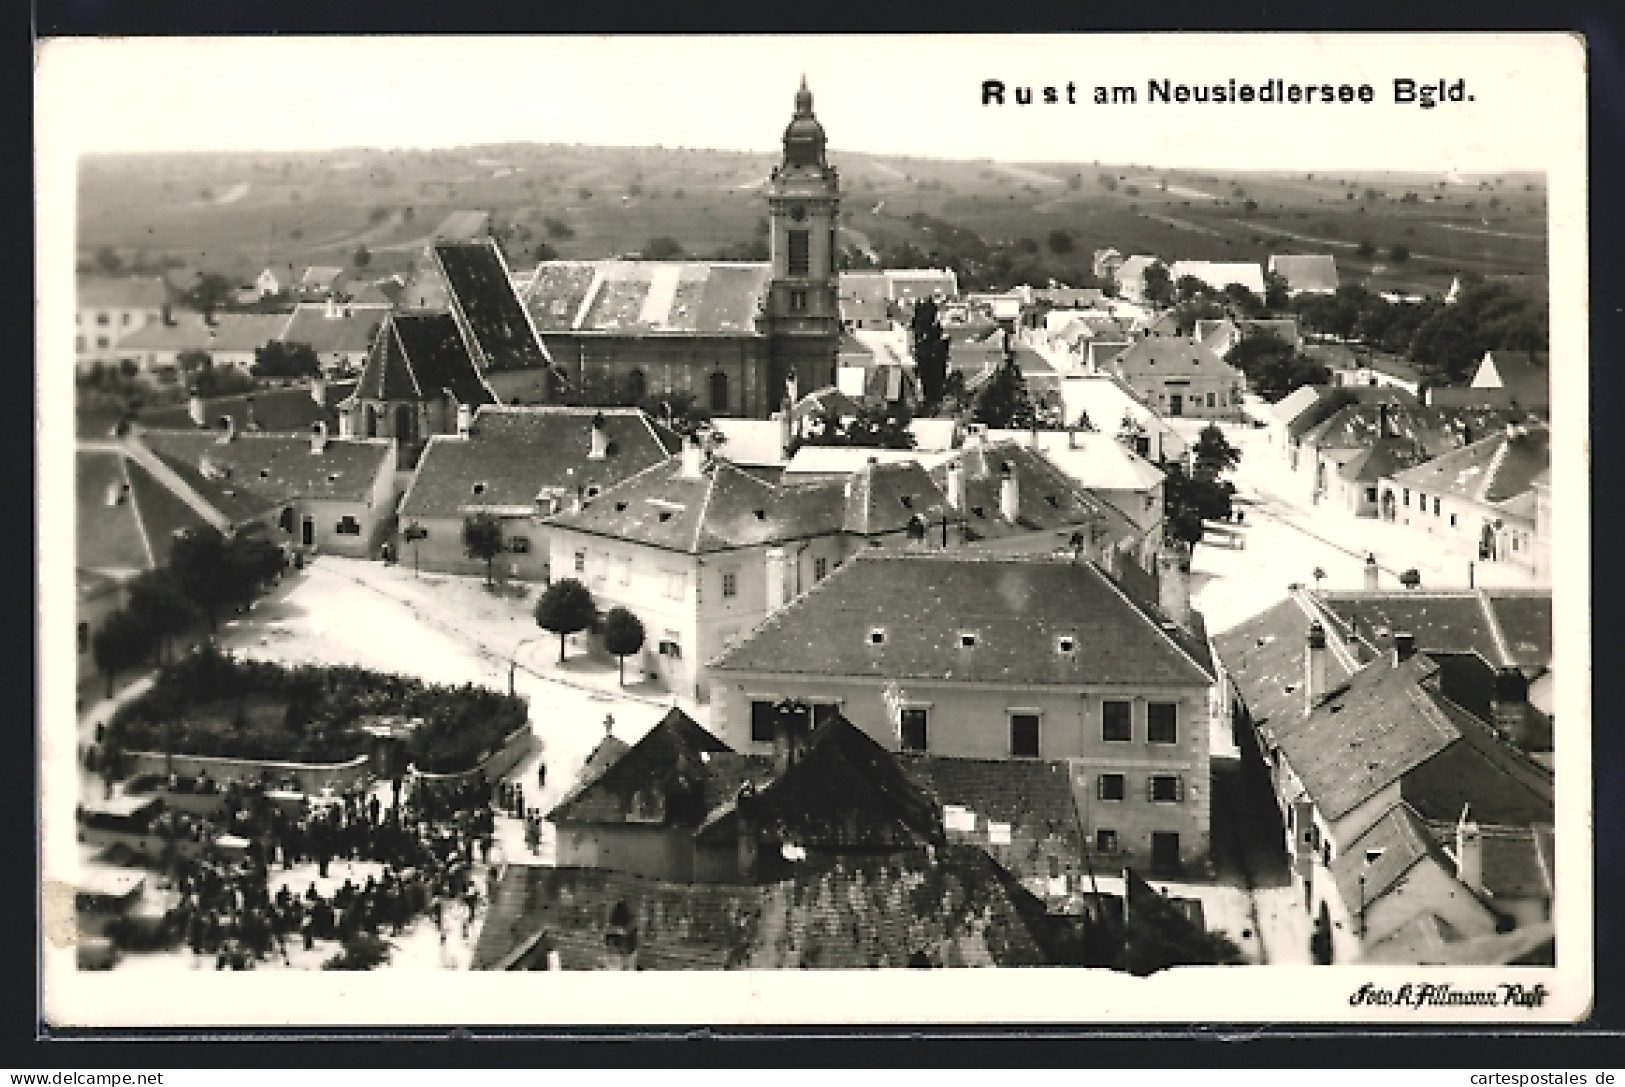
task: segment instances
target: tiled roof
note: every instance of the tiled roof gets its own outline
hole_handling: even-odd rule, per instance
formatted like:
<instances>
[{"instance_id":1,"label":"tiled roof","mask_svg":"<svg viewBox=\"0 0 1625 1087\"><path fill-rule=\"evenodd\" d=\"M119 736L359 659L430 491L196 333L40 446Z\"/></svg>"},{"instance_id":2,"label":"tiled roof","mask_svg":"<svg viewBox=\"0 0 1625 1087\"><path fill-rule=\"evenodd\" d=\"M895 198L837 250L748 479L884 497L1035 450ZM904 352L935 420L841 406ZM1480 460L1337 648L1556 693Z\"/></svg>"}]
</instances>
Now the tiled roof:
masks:
<instances>
[{"instance_id":1,"label":"tiled roof","mask_svg":"<svg viewBox=\"0 0 1625 1087\"><path fill-rule=\"evenodd\" d=\"M684 332L710 334L758 334L757 321L764 308L771 267L767 264L605 260L592 262L543 262L525 288L524 304L541 330L640 333Z\"/></svg>"},{"instance_id":2,"label":"tiled roof","mask_svg":"<svg viewBox=\"0 0 1625 1087\"><path fill-rule=\"evenodd\" d=\"M551 361L540 341L515 290L510 274L494 241L433 245L433 253L449 291L449 302L467 338L471 355L486 372L550 367Z\"/></svg>"},{"instance_id":3,"label":"tiled roof","mask_svg":"<svg viewBox=\"0 0 1625 1087\"><path fill-rule=\"evenodd\" d=\"M1409 439L1430 455L1437 457L1493 430L1503 429L1509 420L1506 413L1491 409L1451 409L1423 407L1414 403L1397 403L1384 398L1374 402L1360 402L1345 406L1304 433L1301 440L1306 444L1325 449L1346 449L1363 448L1374 442L1381 432L1385 417L1389 435Z\"/></svg>"},{"instance_id":4,"label":"tiled roof","mask_svg":"<svg viewBox=\"0 0 1625 1087\"><path fill-rule=\"evenodd\" d=\"M343 274L344 268L335 266L308 266L300 276L299 285L301 289L310 290L331 289Z\"/></svg>"},{"instance_id":5,"label":"tiled roof","mask_svg":"<svg viewBox=\"0 0 1625 1087\"><path fill-rule=\"evenodd\" d=\"M339 352L366 352L389 313L389 306L355 305L340 307L337 315L329 318L326 304L298 304L278 338L283 342L308 344L318 355Z\"/></svg>"},{"instance_id":6,"label":"tiled roof","mask_svg":"<svg viewBox=\"0 0 1625 1087\"><path fill-rule=\"evenodd\" d=\"M1555 836L1553 827L1546 824L1526 827L1480 826L1480 847L1482 851L1481 877L1485 888L1493 899L1527 897L1550 899L1554 893Z\"/></svg>"},{"instance_id":7,"label":"tiled roof","mask_svg":"<svg viewBox=\"0 0 1625 1087\"><path fill-rule=\"evenodd\" d=\"M981 847L1026 884L1046 884L1051 877L1050 857L1063 872L1074 871L1082 862L1084 843L1067 761L995 760L906 756L901 759L905 771L925 785L945 810L946 835L949 841ZM997 834L990 828L1002 823L1004 830Z\"/></svg>"},{"instance_id":8,"label":"tiled roof","mask_svg":"<svg viewBox=\"0 0 1625 1087\"><path fill-rule=\"evenodd\" d=\"M665 797L658 822L696 828L710 809L705 784L711 755L735 753L721 740L711 734L680 709L673 707L648 733L595 777L581 779L546 816L555 823L618 823L626 820L636 794L656 787Z\"/></svg>"},{"instance_id":9,"label":"tiled roof","mask_svg":"<svg viewBox=\"0 0 1625 1087\"><path fill-rule=\"evenodd\" d=\"M960 553L860 553L710 663L713 670L1071 686L1118 684L1206 686L1211 681L1196 660L1162 629L1158 618L1125 595L1105 573L1089 563L1019 559L968 558ZM1063 633L1075 640L1072 652L1061 652L1057 641ZM960 645L963 631L975 631L973 648ZM881 645L871 641L874 630L883 630Z\"/></svg>"},{"instance_id":10,"label":"tiled roof","mask_svg":"<svg viewBox=\"0 0 1625 1087\"><path fill-rule=\"evenodd\" d=\"M1239 284L1261 297L1265 291L1263 268L1257 263L1243 262L1177 261L1170 268L1170 281L1176 285L1183 277L1192 276L1221 291L1230 284Z\"/></svg>"},{"instance_id":11,"label":"tiled roof","mask_svg":"<svg viewBox=\"0 0 1625 1087\"><path fill-rule=\"evenodd\" d=\"M792 408L791 416L793 421L816 415L837 419L842 419L857 415L859 404L833 386L827 386L809 392L800 398Z\"/></svg>"},{"instance_id":12,"label":"tiled roof","mask_svg":"<svg viewBox=\"0 0 1625 1087\"><path fill-rule=\"evenodd\" d=\"M115 277L97 277L83 276L76 279L76 304L79 309L160 309L169 297L167 284L163 278L155 276Z\"/></svg>"},{"instance_id":13,"label":"tiled roof","mask_svg":"<svg viewBox=\"0 0 1625 1087\"><path fill-rule=\"evenodd\" d=\"M1491 589L1469 590L1414 590L1383 592L1327 592L1318 597L1324 608L1346 629L1352 624L1359 637L1379 653L1392 650L1394 632L1405 631L1413 634L1418 651L1473 652L1495 667L1549 668L1552 656L1551 589Z\"/></svg>"},{"instance_id":14,"label":"tiled roof","mask_svg":"<svg viewBox=\"0 0 1625 1087\"><path fill-rule=\"evenodd\" d=\"M1525 925L1508 932L1461 938L1443 921L1430 914L1415 919L1371 946L1362 957L1363 962L1401 964L1409 966L1454 965L1497 966L1555 966L1555 929L1550 921Z\"/></svg>"},{"instance_id":15,"label":"tiled roof","mask_svg":"<svg viewBox=\"0 0 1625 1087\"><path fill-rule=\"evenodd\" d=\"M1306 653L1308 626L1317 616L1294 595L1212 639L1214 647L1256 727L1273 734L1295 727L1301 720L1306 703L1304 685L1307 676ZM1328 677L1331 684L1341 683L1349 673L1334 653L1328 657Z\"/></svg>"},{"instance_id":16,"label":"tiled roof","mask_svg":"<svg viewBox=\"0 0 1625 1087\"><path fill-rule=\"evenodd\" d=\"M780 489L744 472L719 456L711 459L695 477L683 476L681 458L673 458L623 481L576 511L563 512L552 521L562 527L687 553L698 553L764 544L800 536L802 529L800 517L780 500Z\"/></svg>"},{"instance_id":17,"label":"tiled roof","mask_svg":"<svg viewBox=\"0 0 1625 1087\"><path fill-rule=\"evenodd\" d=\"M1338 286L1338 275L1334 257L1330 255L1272 255L1269 260L1269 270L1285 278L1289 291L1335 291Z\"/></svg>"},{"instance_id":18,"label":"tiled roof","mask_svg":"<svg viewBox=\"0 0 1625 1087\"><path fill-rule=\"evenodd\" d=\"M280 389L263 389L249 394L204 398L203 404L204 430L217 428L222 417L230 417L240 433L248 431L249 406L252 401L254 418L260 430L268 432L296 433L307 438L314 422L326 422L332 434L337 432L338 415L332 406L316 403L308 386ZM146 429L200 429L192 418L189 405L179 404L143 410L138 416L139 423Z\"/></svg>"},{"instance_id":19,"label":"tiled roof","mask_svg":"<svg viewBox=\"0 0 1625 1087\"><path fill-rule=\"evenodd\" d=\"M126 458L125 470L132 489L132 496L149 552L157 565L167 565L175 534L204 526L207 522L183 499L171 491L137 461Z\"/></svg>"},{"instance_id":20,"label":"tiled roof","mask_svg":"<svg viewBox=\"0 0 1625 1087\"><path fill-rule=\"evenodd\" d=\"M1195 375L1210 375L1221 378L1229 377L1239 379L1239 373L1212 350L1188 340L1171 336L1148 336L1140 339L1127 350L1116 356L1108 364L1114 373L1125 378Z\"/></svg>"},{"instance_id":21,"label":"tiled roof","mask_svg":"<svg viewBox=\"0 0 1625 1087\"><path fill-rule=\"evenodd\" d=\"M1117 490L1146 491L1159 487L1165 477L1162 471L1127 448L1112 433L1039 431L1036 435L1040 452L1079 485L1089 490ZM995 442L1031 443L1033 435L1027 432L996 430L988 432L988 440Z\"/></svg>"},{"instance_id":22,"label":"tiled roof","mask_svg":"<svg viewBox=\"0 0 1625 1087\"><path fill-rule=\"evenodd\" d=\"M1317 405L1329 390L1327 386L1303 385L1269 407L1270 414L1280 422L1289 426Z\"/></svg>"},{"instance_id":23,"label":"tiled roof","mask_svg":"<svg viewBox=\"0 0 1625 1087\"><path fill-rule=\"evenodd\" d=\"M1043 905L982 851L950 846L929 856L920 852L871 860L843 858L829 864L801 866L790 879L758 886L667 884L604 870L511 865L493 897L489 916L513 920L485 924L473 958L474 970L500 967L544 930L540 957L550 946L566 970L602 969L608 920L612 910L623 906L638 934L637 969L846 969L901 968L921 961L938 966L1037 966L1070 962L1054 935L1069 919L1046 917Z\"/></svg>"},{"instance_id":24,"label":"tiled roof","mask_svg":"<svg viewBox=\"0 0 1625 1087\"><path fill-rule=\"evenodd\" d=\"M1536 475L1550 466L1549 430L1543 427L1520 428L1515 436L1502 431L1395 475L1394 483L1422 490L1430 494L1449 494L1483 505L1496 505L1529 491Z\"/></svg>"},{"instance_id":25,"label":"tiled roof","mask_svg":"<svg viewBox=\"0 0 1625 1087\"><path fill-rule=\"evenodd\" d=\"M1488 352L1485 361L1491 363L1499 379L1498 385L1510 391L1516 403L1524 409L1544 409L1550 405L1550 375L1545 359L1529 353L1499 350ZM1473 383L1479 383L1476 375Z\"/></svg>"},{"instance_id":26,"label":"tiled roof","mask_svg":"<svg viewBox=\"0 0 1625 1087\"><path fill-rule=\"evenodd\" d=\"M168 558L149 555L134 499L124 488L130 483L125 474L124 457L121 453L77 451L75 459L76 541L75 567L89 570L143 571Z\"/></svg>"},{"instance_id":27,"label":"tiled roof","mask_svg":"<svg viewBox=\"0 0 1625 1087\"><path fill-rule=\"evenodd\" d=\"M534 508L538 495L553 488L561 491L567 503L580 486L606 489L665 460L677 448L677 438L636 408L496 407L486 405L477 411L471 436L438 435L430 439L400 510L401 516L415 518L458 518L477 509ZM607 437L607 453L602 459L590 459L593 419L601 417Z\"/></svg>"},{"instance_id":28,"label":"tiled roof","mask_svg":"<svg viewBox=\"0 0 1625 1087\"><path fill-rule=\"evenodd\" d=\"M1139 529L1119 511L1084 489L1052 461L1017 442L988 442L962 448L956 460L964 469L966 522L980 538L1008 537L1034 531L1059 530L1088 525L1099 529L1110 542L1139 537ZM1000 505L1003 471L1007 465L1017 483L1018 515L1015 525L1003 519ZM941 461L931 469L932 478L946 492L948 467Z\"/></svg>"},{"instance_id":29,"label":"tiled roof","mask_svg":"<svg viewBox=\"0 0 1625 1087\"><path fill-rule=\"evenodd\" d=\"M454 317L449 313L397 311L390 315L373 344L355 392L357 399L423 401L437 399L448 389L459 404L486 405L496 400L477 369Z\"/></svg>"},{"instance_id":30,"label":"tiled roof","mask_svg":"<svg viewBox=\"0 0 1625 1087\"><path fill-rule=\"evenodd\" d=\"M584 762L571 791L579 791L592 783L619 760L631 748L628 744L609 733L593 750Z\"/></svg>"},{"instance_id":31,"label":"tiled roof","mask_svg":"<svg viewBox=\"0 0 1625 1087\"><path fill-rule=\"evenodd\" d=\"M1419 464L1427 459L1427 452L1411 439L1390 436L1376 439L1373 445L1357 451L1336 469L1339 477L1349 481L1374 483Z\"/></svg>"},{"instance_id":32,"label":"tiled roof","mask_svg":"<svg viewBox=\"0 0 1625 1087\"><path fill-rule=\"evenodd\" d=\"M333 439L320 454L312 452L310 438L275 434L239 434L228 443L207 432L149 431L142 436L143 443L172 467L184 467L183 479L190 483L197 477L200 492L214 504L217 496L239 497L259 510L293 498L359 500L370 496L380 473L387 470L393 459L393 446L386 440ZM224 513L238 519L224 504L217 507Z\"/></svg>"},{"instance_id":33,"label":"tiled roof","mask_svg":"<svg viewBox=\"0 0 1625 1087\"><path fill-rule=\"evenodd\" d=\"M1425 859L1431 859L1447 874L1454 875L1454 865L1432 839L1424 822L1413 809L1402 803L1394 806L1353 842L1341 850L1331 865L1332 874L1345 904L1352 910L1358 911L1362 893L1360 879L1364 874L1363 900L1368 908L1388 894L1412 868ZM1431 904L1420 900L1412 904L1419 912ZM1457 888L1459 894L1471 898L1472 892L1463 885ZM1375 859L1367 863L1367 856L1375 854Z\"/></svg>"}]
</instances>

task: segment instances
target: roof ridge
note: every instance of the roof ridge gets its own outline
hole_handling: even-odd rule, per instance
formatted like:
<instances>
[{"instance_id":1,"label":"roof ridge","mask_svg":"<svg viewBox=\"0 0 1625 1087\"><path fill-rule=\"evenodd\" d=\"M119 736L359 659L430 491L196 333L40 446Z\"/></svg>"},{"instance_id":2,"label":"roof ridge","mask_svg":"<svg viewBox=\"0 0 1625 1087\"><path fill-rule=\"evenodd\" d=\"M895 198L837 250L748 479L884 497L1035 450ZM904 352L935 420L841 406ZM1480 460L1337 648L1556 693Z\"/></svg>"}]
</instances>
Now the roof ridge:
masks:
<instances>
[{"instance_id":1,"label":"roof ridge","mask_svg":"<svg viewBox=\"0 0 1625 1087\"><path fill-rule=\"evenodd\" d=\"M1496 664L1503 668L1516 666L1514 660L1504 636L1498 616L1491 605L1488 593L1482 588L1475 592L1484 616L1487 628L1500 659Z\"/></svg>"},{"instance_id":2,"label":"roof ridge","mask_svg":"<svg viewBox=\"0 0 1625 1087\"><path fill-rule=\"evenodd\" d=\"M1202 665L1158 622L1153 620L1151 616L1141 604L1124 591L1114 579L1092 561L1080 564L1095 577L1106 583L1117 596L1128 603L1132 611L1139 616L1166 642L1171 645L1203 675L1208 678L1210 682L1217 679L1210 667ZM1075 567L1081 565L1076 563L1067 563Z\"/></svg>"},{"instance_id":3,"label":"roof ridge","mask_svg":"<svg viewBox=\"0 0 1625 1087\"><path fill-rule=\"evenodd\" d=\"M123 488L129 499L130 506L137 523L138 531L150 568L157 569L160 565L156 560L151 540L146 529L145 523L140 512L139 502L128 472L128 456L120 452L117 456L119 473L123 481Z\"/></svg>"}]
</instances>

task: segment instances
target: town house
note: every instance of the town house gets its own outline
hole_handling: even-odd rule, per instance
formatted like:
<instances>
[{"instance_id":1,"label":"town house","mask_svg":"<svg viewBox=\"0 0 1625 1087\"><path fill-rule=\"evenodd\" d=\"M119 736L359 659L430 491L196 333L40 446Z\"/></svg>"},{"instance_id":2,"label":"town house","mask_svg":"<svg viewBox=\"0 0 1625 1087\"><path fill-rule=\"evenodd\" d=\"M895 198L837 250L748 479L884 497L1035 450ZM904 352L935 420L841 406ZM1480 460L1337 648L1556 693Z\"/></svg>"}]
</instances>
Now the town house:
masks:
<instances>
[{"instance_id":1,"label":"town house","mask_svg":"<svg viewBox=\"0 0 1625 1087\"><path fill-rule=\"evenodd\" d=\"M1210 728L1217 676L1199 614L1189 609L1188 586L1176 565L1161 570L1161 606L1134 595L1090 561L876 551L861 553L711 662L713 723L722 739L743 753L766 753L772 747L773 706L788 698L809 705L814 720L839 713L889 751L949 759L1069 761L1085 839L1094 852L1171 869L1204 863L1209 849Z\"/></svg>"},{"instance_id":2,"label":"town house","mask_svg":"<svg viewBox=\"0 0 1625 1087\"><path fill-rule=\"evenodd\" d=\"M1133 345L1104 364L1104 369L1120 379L1146 406L1169 417L1239 419L1245 382L1242 374L1209 349L1183 338L1147 335L1137 340Z\"/></svg>"}]
</instances>

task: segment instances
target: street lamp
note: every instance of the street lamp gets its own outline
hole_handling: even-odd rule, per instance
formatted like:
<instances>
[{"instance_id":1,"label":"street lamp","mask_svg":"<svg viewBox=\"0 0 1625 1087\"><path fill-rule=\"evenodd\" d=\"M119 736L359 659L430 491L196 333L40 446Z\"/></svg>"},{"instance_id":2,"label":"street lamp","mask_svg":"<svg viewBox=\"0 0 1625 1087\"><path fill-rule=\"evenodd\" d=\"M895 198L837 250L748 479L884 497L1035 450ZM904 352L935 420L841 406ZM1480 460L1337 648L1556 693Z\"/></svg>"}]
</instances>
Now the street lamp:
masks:
<instances>
[{"instance_id":1,"label":"street lamp","mask_svg":"<svg viewBox=\"0 0 1625 1087\"><path fill-rule=\"evenodd\" d=\"M541 636L523 639L514 646L510 656L510 665L508 675L508 696L515 696L515 683L518 652L524 646L541 640Z\"/></svg>"}]
</instances>

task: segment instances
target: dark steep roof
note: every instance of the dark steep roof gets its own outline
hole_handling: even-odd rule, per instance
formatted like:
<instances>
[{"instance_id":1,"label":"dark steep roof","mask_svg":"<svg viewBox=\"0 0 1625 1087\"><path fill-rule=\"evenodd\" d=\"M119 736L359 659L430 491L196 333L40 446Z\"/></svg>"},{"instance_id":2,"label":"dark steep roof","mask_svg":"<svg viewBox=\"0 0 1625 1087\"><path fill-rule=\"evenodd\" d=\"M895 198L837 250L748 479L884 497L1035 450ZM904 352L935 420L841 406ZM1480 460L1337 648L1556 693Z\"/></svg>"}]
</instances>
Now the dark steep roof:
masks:
<instances>
[{"instance_id":1,"label":"dark steep roof","mask_svg":"<svg viewBox=\"0 0 1625 1087\"><path fill-rule=\"evenodd\" d=\"M1063 873L1074 874L1081 863L1085 847L1067 761L999 760L911 756L902 758L903 769L928 790L943 809L961 809L943 816L948 841L983 848L998 862L1027 884L1048 884L1051 857ZM1005 824L1009 842L994 841L991 824Z\"/></svg>"},{"instance_id":2,"label":"dark steep roof","mask_svg":"<svg viewBox=\"0 0 1625 1087\"><path fill-rule=\"evenodd\" d=\"M82 569L146 570L152 568L155 558L160 565L168 556L149 556L142 534L139 516L132 496L124 490L127 482L123 455L116 452L89 452L81 450L75 456L76 542L75 566ZM109 494L115 501L109 504Z\"/></svg>"},{"instance_id":3,"label":"dark steep roof","mask_svg":"<svg viewBox=\"0 0 1625 1087\"><path fill-rule=\"evenodd\" d=\"M758 335L757 322L764 307L772 267L765 263L727 263L605 260L588 262L568 261L543 262L524 288L524 304L539 329L599 333L652 334Z\"/></svg>"},{"instance_id":4,"label":"dark steep roof","mask_svg":"<svg viewBox=\"0 0 1625 1087\"><path fill-rule=\"evenodd\" d=\"M1395 483L1434 493L1449 494L1485 505L1499 505L1530 491L1538 474L1550 467L1549 431L1544 426L1496 433L1394 475Z\"/></svg>"},{"instance_id":5,"label":"dark steep roof","mask_svg":"<svg viewBox=\"0 0 1625 1087\"><path fill-rule=\"evenodd\" d=\"M550 367L551 361L536 334L517 295L506 266L493 241L436 245L432 251L448 288L450 305L467 339L470 353L482 371L492 372Z\"/></svg>"},{"instance_id":6,"label":"dark steep roof","mask_svg":"<svg viewBox=\"0 0 1625 1087\"><path fill-rule=\"evenodd\" d=\"M862 552L710 662L713 670L1073 686L1123 684L1206 686L1211 680L1202 665L1162 628L1158 617L1124 594L1108 575L1090 563L967 556L962 553ZM1075 639L1072 652L1060 653L1056 641L1063 633ZM961 648L961 631L976 633L975 647ZM882 644L872 644L871 631L884 630Z\"/></svg>"},{"instance_id":7,"label":"dark steep roof","mask_svg":"<svg viewBox=\"0 0 1625 1087\"><path fill-rule=\"evenodd\" d=\"M578 486L606 489L663 461L677 448L677 438L638 409L618 408L504 407L483 406L477 413L470 438L439 434L429 441L401 507L402 517L459 518L471 510L532 508L539 494L551 490L573 497ZM592 423L601 416L609 440L605 457L590 459Z\"/></svg>"},{"instance_id":8,"label":"dark steep roof","mask_svg":"<svg viewBox=\"0 0 1625 1087\"><path fill-rule=\"evenodd\" d=\"M448 390L457 403L475 405L494 403L496 399L482 378L468 350L456 320L449 313L400 311L391 314L373 344L354 395L357 399L424 401L439 399Z\"/></svg>"},{"instance_id":9,"label":"dark steep roof","mask_svg":"<svg viewBox=\"0 0 1625 1087\"><path fill-rule=\"evenodd\" d=\"M1493 588L1474 590L1425 590L1365 592L1327 592L1316 598L1347 629L1351 623L1359 638L1377 652L1391 651L1394 633L1404 631L1413 634L1418 651L1473 652L1495 667L1545 668L1550 666L1552 651L1551 590Z\"/></svg>"},{"instance_id":10,"label":"dark steep roof","mask_svg":"<svg viewBox=\"0 0 1625 1087\"><path fill-rule=\"evenodd\" d=\"M262 431L308 435L313 424L319 421L327 424L331 433L337 433L338 415L331 404L316 402L308 386L278 389L263 389L250 393L221 397L204 398L203 405L204 429L216 429L222 416L229 416L240 433L248 431L250 402L257 427ZM144 410L136 417L141 426L151 429L200 429L193 420L188 403Z\"/></svg>"},{"instance_id":11,"label":"dark steep roof","mask_svg":"<svg viewBox=\"0 0 1625 1087\"><path fill-rule=\"evenodd\" d=\"M371 495L380 473L386 471L393 458L393 447L386 440L331 439L322 453L312 453L310 439L270 434L240 434L227 443L208 433L152 431L143 436L143 443L224 514L237 521L294 498L315 499L362 500Z\"/></svg>"}]
</instances>

